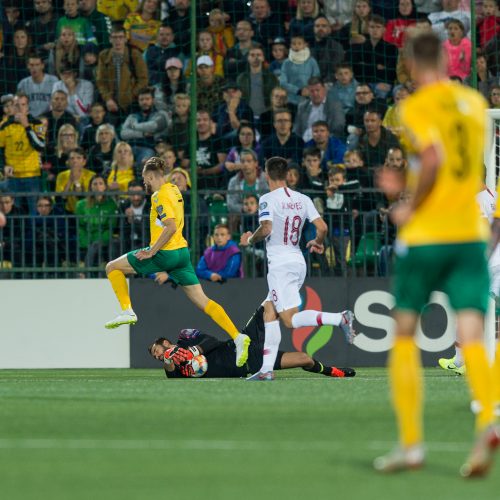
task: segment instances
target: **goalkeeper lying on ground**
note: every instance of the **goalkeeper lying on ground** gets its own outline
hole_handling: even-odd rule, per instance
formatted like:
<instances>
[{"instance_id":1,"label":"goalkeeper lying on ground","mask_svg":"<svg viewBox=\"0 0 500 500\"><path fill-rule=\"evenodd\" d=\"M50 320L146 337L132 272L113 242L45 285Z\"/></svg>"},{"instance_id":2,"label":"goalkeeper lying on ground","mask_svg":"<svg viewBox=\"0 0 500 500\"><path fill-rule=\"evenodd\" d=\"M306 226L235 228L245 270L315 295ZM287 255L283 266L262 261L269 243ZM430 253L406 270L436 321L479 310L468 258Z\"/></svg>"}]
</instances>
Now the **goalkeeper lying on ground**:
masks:
<instances>
[{"instance_id":1,"label":"goalkeeper lying on ground","mask_svg":"<svg viewBox=\"0 0 500 500\"><path fill-rule=\"evenodd\" d=\"M159 338L148 349L151 355L156 359L165 362L164 368L167 377L174 378L191 377L193 372L189 362L195 355L202 354L207 358L208 368L204 378L233 378L246 377L248 373L255 373L260 367L262 363L265 331L264 333L263 308L261 305L241 332L249 336L252 341L250 345L247 363L242 367L236 367L234 363L234 355L235 349L233 340L222 341L194 329L181 330L177 344L173 344L167 338ZM300 367L308 371L332 377L355 377L355 371L351 368L338 368L330 366L325 366L305 353L299 352L287 352L279 351L274 368L276 370Z\"/></svg>"}]
</instances>

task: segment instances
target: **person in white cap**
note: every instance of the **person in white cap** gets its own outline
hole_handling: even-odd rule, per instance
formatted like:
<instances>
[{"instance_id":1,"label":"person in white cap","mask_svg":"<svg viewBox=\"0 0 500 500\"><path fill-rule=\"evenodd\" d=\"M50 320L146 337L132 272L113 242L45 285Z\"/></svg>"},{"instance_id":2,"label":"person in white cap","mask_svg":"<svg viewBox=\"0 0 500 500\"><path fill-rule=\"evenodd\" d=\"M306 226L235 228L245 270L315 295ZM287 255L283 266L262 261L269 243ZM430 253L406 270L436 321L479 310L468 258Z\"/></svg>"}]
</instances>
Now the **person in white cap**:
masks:
<instances>
[{"instance_id":1,"label":"person in white cap","mask_svg":"<svg viewBox=\"0 0 500 500\"><path fill-rule=\"evenodd\" d=\"M205 109L211 113L216 109L218 105L222 103L222 88L224 84L224 80L220 77L214 74L214 64L210 56L204 55L197 58L196 64L197 68L198 79L197 95L198 109Z\"/></svg>"}]
</instances>

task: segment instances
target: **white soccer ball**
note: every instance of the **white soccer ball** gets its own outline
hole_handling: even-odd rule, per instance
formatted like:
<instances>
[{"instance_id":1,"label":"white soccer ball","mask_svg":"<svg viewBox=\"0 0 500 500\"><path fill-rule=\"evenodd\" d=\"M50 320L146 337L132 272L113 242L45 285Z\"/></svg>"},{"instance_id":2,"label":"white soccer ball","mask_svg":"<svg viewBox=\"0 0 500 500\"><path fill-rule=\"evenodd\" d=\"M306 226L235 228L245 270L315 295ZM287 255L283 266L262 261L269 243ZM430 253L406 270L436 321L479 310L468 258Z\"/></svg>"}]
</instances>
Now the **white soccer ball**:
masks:
<instances>
[{"instance_id":1,"label":"white soccer ball","mask_svg":"<svg viewBox=\"0 0 500 500\"><path fill-rule=\"evenodd\" d=\"M192 377L197 378L202 377L206 373L208 368L208 364L207 360L205 356L200 354L192 359L190 362L193 369L193 373Z\"/></svg>"}]
</instances>

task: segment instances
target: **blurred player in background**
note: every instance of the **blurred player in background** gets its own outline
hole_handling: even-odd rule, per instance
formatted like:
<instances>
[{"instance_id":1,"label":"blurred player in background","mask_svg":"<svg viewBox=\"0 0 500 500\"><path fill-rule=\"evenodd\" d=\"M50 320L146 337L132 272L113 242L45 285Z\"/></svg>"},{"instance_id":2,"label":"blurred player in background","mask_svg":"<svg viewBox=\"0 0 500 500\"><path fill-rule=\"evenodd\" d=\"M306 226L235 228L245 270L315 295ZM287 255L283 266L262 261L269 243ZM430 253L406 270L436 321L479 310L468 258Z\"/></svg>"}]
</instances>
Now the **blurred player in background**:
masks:
<instances>
[{"instance_id":1,"label":"blurred player in background","mask_svg":"<svg viewBox=\"0 0 500 500\"><path fill-rule=\"evenodd\" d=\"M153 157L145 162L142 175L147 192L152 194L151 199L150 232L151 236L150 247L132 251L107 264L106 272L122 309L121 313L114 319L106 323L106 328L111 329L124 324L136 324L137 318L132 307L125 275L138 273L144 275L166 272L174 283L180 285L190 300L231 336L236 346L236 365L241 366L247 361L250 340L247 335L240 334L234 324L221 306L206 296L192 266L187 242L182 235L184 223L184 200L177 186L165 181L165 163L161 158Z\"/></svg>"},{"instance_id":2,"label":"blurred player in background","mask_svg":"<svg viewBox=\"0 0 500 500\"><path fill-rule=\"evenodd\" d=\"M420 312L434 289L447 292L452 308L457 312L457 330L467 368L467 378L473 398L479 402L481 409L476 418L476 439L472 450L460 471L465 478L485 474L491 465L493 453L500 441L493 410L493 375L483 342L484 318L488 303L489 280L486 256L487 224L481 217L475 198L482 186L483 170L483 145L486 103L479 92L446 80L446 63L439 38L433 33L421 33L410 39L406 47L411 73L419 89L403 102L400 110L404 141L410 154L409 167L406 181L407 199L394 207L392 217L399 230L396 252L397 257L394 283L396 332L394 345L389 358L389 376L399 433L399 448L375 460L374 467L383 473L419 467L424 463L422 409L422 376L420 356L414 338ZM382 170L379 179L380 186L389 196L404 189L404 179L396 171Z\"/></svg>"},{"instance_id":3,"label":"blurred player in background","mask_svg":"<svg viewBox=\"0 0 500 500\"><path fill-rule=\"evenodd\" d=\"M298 312L301 302L300 291L306 275L306 263L299 245L306 218L316 227L316 238L310 241L306 245L310 252L324 253L323 242L328 230L327 225L319 214L310 198L287 187L286 180L288 165L286 159L279 157L272 157L265 162L266 179L271 192L263 195L259 201L259 226L253 234L249 231L241 236L241 245L246 246L265 240L268 260L268 273L267 277L269 292L264 305L265 338L263 362L260 370L247 380L264 381L273 379L273 373L281 337L279 318L289 328L329 325L340 326L348 343L353 343L355 335L353 328L354 314L348 310L338 313L305 310Z\"/></svg>"},{"instance_id":4,"label":"blurred player in background","mask_svg":"<svg viewBox=\"0 0 500 500\"><path fill-rule=\"evenodd\" d=\"M231 340L221 341L211 336L194 329L182 329L175 345L165 338L158 338L149 348L150 354L156 359L164 362L166 376L170 378L187 377L192 377L192 368L189 363L190 358L202 353L206 358L208 363L208 369L204 377L209 378L240 378L259 370L262 364L265 331L264 324L264 308L262 305L253 315L241 332L250 336L251 341L247 363L242 367L236 367L233 362L234 356L234 344ZM335 378L354 377L356 372L351 368L337 368L333 366L326 366L303 352L288 352L278 351L274 369L277 370L301 367L307 371Z\"/></svg>"}]
</instances>

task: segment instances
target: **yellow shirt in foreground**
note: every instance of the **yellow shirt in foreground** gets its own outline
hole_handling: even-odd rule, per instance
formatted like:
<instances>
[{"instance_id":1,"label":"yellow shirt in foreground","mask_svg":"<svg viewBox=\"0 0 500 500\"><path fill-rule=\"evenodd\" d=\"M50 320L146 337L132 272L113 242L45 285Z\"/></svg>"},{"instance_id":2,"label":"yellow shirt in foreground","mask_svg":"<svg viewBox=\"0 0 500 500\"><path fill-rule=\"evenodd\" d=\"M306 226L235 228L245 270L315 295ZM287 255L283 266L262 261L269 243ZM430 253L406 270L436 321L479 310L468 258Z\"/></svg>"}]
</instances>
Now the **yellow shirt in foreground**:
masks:
<instances>
[{"instance_id":1,"label":"yellow shirt in foreground","mask_svg":"<svg viewBox=\"0 0 500 500\"><path fill-rule=\"evenodd\" d=\"M401 242L409 246L435 244L460 243L486 240L490 234L486 220L481 218L476 196L483 186L483 152L485 132L485 121L486 103L483 97L475 90L450 82L437 82L424 86L400 104L400 116L403 129L402 141L410 155L409 161L408 186L410 193L415 192L419 176L419 165L417 155L433 144L442 151L442 161L432 190L407 223L400 229L398 237Z\"/></svg>"},{"instance_id":2,"label":"yellow shirt in foreground","mask_svg":"<svg viewBox=\"0 0 500 500\"><path fill-rule=\"evenodd\" d=\"M152 195L151 200L150 225L150 233L151 235L150 246L153 246L162 232L164 227L163 223L168 219L174 219L176 224L177 230L167 243L160 250L174 250L187 247L187 242L182 234L184 223L184 203L182 195L177 186L170 183L165 183L159 190Z\"/></svg>"}]
</instances>

